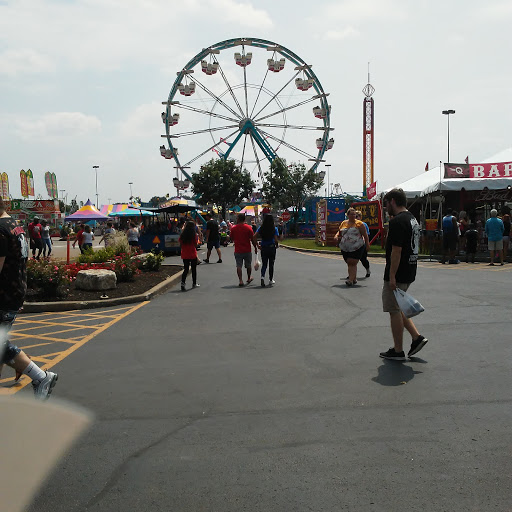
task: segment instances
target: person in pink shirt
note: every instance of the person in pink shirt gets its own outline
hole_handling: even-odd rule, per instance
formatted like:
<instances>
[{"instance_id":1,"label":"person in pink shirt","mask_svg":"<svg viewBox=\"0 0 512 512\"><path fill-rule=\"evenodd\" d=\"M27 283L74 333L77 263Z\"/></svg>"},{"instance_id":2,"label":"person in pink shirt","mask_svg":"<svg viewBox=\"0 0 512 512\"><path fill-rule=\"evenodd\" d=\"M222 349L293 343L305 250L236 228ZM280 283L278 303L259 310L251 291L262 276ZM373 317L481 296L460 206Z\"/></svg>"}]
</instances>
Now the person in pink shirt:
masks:
<instances>
[{"instance_id":1,"label":"person in pink shirt","mask_svg":"<svg viewBox=\"0 0 512 512\"><path fill-rule=\"evenodd\" d=\"M247 273L247 284L249 284L253 279L251 275L252 255L251 244L254 248L255 255L258 252L257 244L253 237L253 229L249 225L245 223L245 214L240 212L237 216L237 224L231 228L230 235L231 239L234 243L234 253L236 264L236 268L240 287L244 286L242 270L244 263Z\"/></svg>"}]
</instances>

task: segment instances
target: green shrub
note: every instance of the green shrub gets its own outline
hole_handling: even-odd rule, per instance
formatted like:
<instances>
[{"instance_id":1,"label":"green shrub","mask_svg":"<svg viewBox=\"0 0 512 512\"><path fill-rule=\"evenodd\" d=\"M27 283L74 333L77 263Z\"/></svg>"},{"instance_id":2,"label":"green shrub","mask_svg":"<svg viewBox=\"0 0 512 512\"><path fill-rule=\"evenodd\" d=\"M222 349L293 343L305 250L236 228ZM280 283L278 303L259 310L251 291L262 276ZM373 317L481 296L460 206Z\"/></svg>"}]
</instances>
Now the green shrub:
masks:
<instances>
[{"instance_id":1,"label":"green shrub","mask_svg":"<svg viewBox=\"0 0 512 512\"><path fill-rule=\"evenodd\" d=\"M164 256L162 252L154 250L147 254L145 259L142 265L142 271L158 271L164 259Z\"/></svg>"},{"instance_id":2,"label":"green shrub","mask_svg":"<svg viewBox=\"0 0 512 512\"><path fill-rule=\"evenodd\" d=\"M115 249L112 245L95 251L91 248L88 248L84 253L79 256L78 261L80 263L103 263L112 260L116 255Z\"/></svg>"}]
</instances>

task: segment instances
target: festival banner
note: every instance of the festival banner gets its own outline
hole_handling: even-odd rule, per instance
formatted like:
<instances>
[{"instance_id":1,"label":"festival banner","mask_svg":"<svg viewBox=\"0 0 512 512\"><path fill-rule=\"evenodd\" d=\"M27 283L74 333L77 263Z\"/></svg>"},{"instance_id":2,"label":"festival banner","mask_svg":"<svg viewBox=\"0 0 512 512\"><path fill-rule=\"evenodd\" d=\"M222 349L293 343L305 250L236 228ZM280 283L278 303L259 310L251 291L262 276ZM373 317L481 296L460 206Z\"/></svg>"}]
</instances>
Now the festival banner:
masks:
<instances>
[{"instance_id":1,"label":"festival banner","mask_svg":"<svg viewBox=\"0 0 512 512\"><path fill-rule=\"evenodd\" d=\"M30 196L35 196L34 187L34 180L32 171L29 169L26 173L27 178L28 194Z\"/></svg>"},{"instance_id":2,"label":"festival banner","mask_svg":"<svg viewBox=\"0 0 512 512\"><path fill-rule=\"evenodd\" d=\"M370 229L382 229L383 226L382 221L382 212L381 207L379 201L371 201L367 202L361 202L353 203L349 206L361 211L362 215L362 221L366 223Z\"/></svg>"},{"instance_id":3,"label":"festival banner","mask_svg":"<svg viewBox=\"0 0 512 512\"><path fill-rule=\"evenodd\" d=\"M370 185L367 189L366 194L367 192L367 199L370 200L374 198L377 194L377 182L374 182L370 184Z\"/></svg>"},{"instance_id":4,"label":"festival banner","mask_svg":"<svg viewBox=\"0 0 512 512\"><path fill-rule=\"evenodd\" d=\"M57 179L55 173L51 173L52 193L52 198L54 199L58 198L58 192Z\"/></svg>"},{"instance_id":5,"label":"festival banner","mask_svg":"<svg viewBox=\"0 0 512 512\"><path fill-rule=\"evenodd\" d=\"M9 191L9 187L8 176L5 172L1 174L1 185L0 189L2 199L6 202L10 200Z\"/></svg>"},{"instance_id":6,"label":"festival banner","mask_svg":"<svg viewBox=\"0 0 512 512\"><path fill-rule=\"evenodd\" d=\"M27 173L23 170L20 171L21 192L21 196L25 198L29 196L28 192Z\"/></svg>"},{"instance_id":7,"label":"festival banner","mask_svg":"<svg viewBox=\"0 0 512 512\"><path fill-rule=\"evenodd\" d=\"M45 184L47 192L49 197L52 198L52 187L51 174L48 170L45 174Z\"/></svg>"},{"instance_id":8,"label":"festival banner","mask_svg":"<svg viewBox=\"0 0 512 512\"><path fill-rule=\"evenodd\" d=\"M463 163L463 164L444 163L444 178L467 178L471 179L494 178L512 178L512 162L503 162L501 163L494 163L472 164Z\"/></svg>"}]
</instances>

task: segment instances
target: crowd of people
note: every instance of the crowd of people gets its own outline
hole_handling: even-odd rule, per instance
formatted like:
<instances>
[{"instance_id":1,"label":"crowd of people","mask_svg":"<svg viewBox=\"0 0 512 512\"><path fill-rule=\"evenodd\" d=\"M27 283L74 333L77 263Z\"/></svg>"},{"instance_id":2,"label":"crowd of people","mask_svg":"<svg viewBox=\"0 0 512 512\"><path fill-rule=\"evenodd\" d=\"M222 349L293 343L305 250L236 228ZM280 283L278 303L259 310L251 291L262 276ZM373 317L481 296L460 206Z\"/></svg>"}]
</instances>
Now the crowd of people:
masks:
<instances>
[{"instance_id":1,"label":"crowd of people","mask_svg":"<svg viewBox=\"0 0 512 512\"><path fill-rule=\"evenodd\" d=\"M464 254L466 263L475 263L475 257L477 252L488 250L490 255L490 266L494 266L495 259L499 259L499 264L503 265L508 262L508 253L510 237L511 221L510 214L506 213L500 218L496 209L490 210L490 217L484 224L479 219L476 223L470 222L466 212L462 211L458 214L448 207L442 220L443 244L441 263L456 264L460 263L459 256Z\"/></svg>"}]
</instances>

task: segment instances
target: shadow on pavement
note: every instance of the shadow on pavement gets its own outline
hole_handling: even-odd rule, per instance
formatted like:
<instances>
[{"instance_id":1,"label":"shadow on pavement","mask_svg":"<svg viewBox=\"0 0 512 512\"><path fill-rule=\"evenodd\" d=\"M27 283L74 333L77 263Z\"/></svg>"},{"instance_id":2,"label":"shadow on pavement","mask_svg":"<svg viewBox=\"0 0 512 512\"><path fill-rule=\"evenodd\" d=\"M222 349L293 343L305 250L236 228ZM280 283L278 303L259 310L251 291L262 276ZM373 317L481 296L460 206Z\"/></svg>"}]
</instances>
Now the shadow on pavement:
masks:
<instances>
[{"instance_id":1,"label":"shadow on pavement","mask_svg":"<svg viewBox=\"0 0 512 512\"><path fill-rule=\"evenodd\" d=\"M423 373L423 372L414 370L413 368L402 362L384 360L382 365L377 368L378 375L370 380L373 381L384 386L399 386L407 383L413 379L415 375Z\"/></svg>"}]
</instances>

